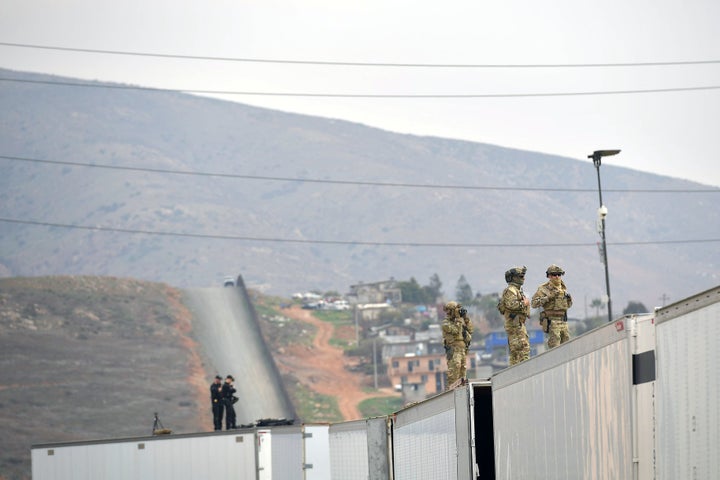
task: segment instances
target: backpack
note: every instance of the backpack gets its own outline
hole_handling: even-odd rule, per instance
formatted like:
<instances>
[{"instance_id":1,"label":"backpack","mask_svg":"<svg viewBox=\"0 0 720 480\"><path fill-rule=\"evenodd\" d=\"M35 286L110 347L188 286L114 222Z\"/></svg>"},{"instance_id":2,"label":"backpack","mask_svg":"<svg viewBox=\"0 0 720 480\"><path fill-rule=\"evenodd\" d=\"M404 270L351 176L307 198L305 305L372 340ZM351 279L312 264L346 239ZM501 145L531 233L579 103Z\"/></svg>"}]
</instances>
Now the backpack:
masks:
<instances>
[{"instance_id":1,"label":"backpack","mask_svg":"<svg viewBox=\"0 0 720 480\"><path fill-rule=\"evenodd\" d=\"M500 313L500 314L504 316L506 309L503 302L504 293L505 293L503 290L503 295L501 295L498 301L497 308Z\"/></svg>"}]
</instances>

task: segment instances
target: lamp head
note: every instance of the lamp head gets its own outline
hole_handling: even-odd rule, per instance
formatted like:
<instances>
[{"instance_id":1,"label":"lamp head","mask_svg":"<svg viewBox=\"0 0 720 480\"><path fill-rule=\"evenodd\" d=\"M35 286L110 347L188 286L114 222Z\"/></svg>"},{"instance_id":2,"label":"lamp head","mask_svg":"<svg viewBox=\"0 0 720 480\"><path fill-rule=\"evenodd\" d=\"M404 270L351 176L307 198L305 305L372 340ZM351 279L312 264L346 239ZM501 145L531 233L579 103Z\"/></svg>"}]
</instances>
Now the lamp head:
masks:
<instances>
[{"instance_id":1,"label":"lamp head","mask_svg":"<svg viewBox=\"0 0 720 480\"><path fill-rule=\"evenodd\" d=\"M593 162L596 167L599 167L601 163L601 158L603 157L617 155L622 150L616 149L611 150L598 150L594 151L592 155L588 155L588 158L592 158Z\"/></svg>"}]
</instances>

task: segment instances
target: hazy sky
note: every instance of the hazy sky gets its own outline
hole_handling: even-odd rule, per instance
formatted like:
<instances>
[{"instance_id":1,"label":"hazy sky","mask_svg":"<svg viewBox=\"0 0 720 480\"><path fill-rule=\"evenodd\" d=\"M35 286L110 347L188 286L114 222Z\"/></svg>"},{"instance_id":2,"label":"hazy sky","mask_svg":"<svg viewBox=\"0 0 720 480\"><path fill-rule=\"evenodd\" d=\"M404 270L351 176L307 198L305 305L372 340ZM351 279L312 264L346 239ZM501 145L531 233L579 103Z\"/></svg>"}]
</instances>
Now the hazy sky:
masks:
<instances>
[{"instance_id":1,"label":"hazy sky","mask_svg":"<svg viewBox=\"0 0 720 480\"><path fill-rule=\"evenodd\" d=\"M88 53L0 46L0 67L10 69L173 89L245 92L394 95L483 95L598 92L720 87L720 3L716 0L609 0L592 2L572 0L445 1L367 0L353 2L333 0L276 1L208 0L3 0L0 9L0 42L99 50L242 59L389 64L431 64L435 67L360 66L200 60ZM689 91L588 95L457 98L354 98L233 95L222 98L281 110L349 120L398 132L463 139L584 159L595 149L620 148L623 153L604 162L720 187L720 88ZM712 61L717 63L654 66L578 67L530 67L526 65L625 64ZM511 68L474 68L467 65L516 65ZM465 65L447 69L436 65Z\"/></svg>"}]
</instances>

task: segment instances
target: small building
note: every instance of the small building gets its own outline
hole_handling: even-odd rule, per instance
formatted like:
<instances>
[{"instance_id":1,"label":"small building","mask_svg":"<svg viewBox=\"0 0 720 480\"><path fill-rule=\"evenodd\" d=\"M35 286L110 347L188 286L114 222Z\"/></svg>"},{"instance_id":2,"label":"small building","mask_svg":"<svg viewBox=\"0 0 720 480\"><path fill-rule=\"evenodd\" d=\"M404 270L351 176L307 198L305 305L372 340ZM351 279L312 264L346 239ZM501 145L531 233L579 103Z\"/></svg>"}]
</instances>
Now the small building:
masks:
<instances>
[{"instance_id":1,"label":"small building","mask_svg":"<svg viewBox=\"0 0 720 480\"><path fill-rule=\"evenodd\" d=\"M401 289L397 286L397 282L392 277L390 280L371 283L361 283L350 286L350 292L346 296L351 304L370 304L385 303L395 305L402 303L402 296Z\"/></svg>"},{"instance_id":2,"label":"small building","mask_svg":"<svg viewBox=\"0 0 720 480\"><path fill-rule=\"evenodd\" d=\"M394 308L388 303L379 303L359 304L355 303L355 313L361 321L375 321L379 319L381 313L389 309Z\"/></svg>"},{"instance_id":3,"label":"small building","mask_svg":"<svg viewBox=\"0 0 720 480\"><path fill-rule=\"evenodd\" d=\"M390 365L392 359L398 357L404 357L410 355L421 356L431 354L435 354L444 355L444 348L441 341L437 342L420 341L390 342L385 338L382 348L381 357L383 365Z\"/></svg>"},{"instance_id":4,"label":"small building","mask_svg":"<svg viewBox=\"0 0 720 480\"><path fill-rule=\"evenodd\" d=\"M406 402L422 400L428 396L445 391L447 379L447 363L444 352L423 355L407 354L406 356L390 358L388 366L388 377L395 388L401 391Z\"/></svg>"},{"instance_id":5,"label":"small building","mask_svg":"<svg viewBox=\"0 0 720 480\"><path fill-rule=\"evenodd\" d=\"M427 330L416 331L414 339L418 341L442 342L442 334L441 325L437 324L432 324L428 326Z\"/></svg>"},{"instance_id":6,"label":"small building","mask_svg":"<svg viewBox=\"0 0 720 480\"><path fill-rule=\"evenodd\" d=\"M386 343L406 343L414 341L415 339L416 332L414 328L410 326L389 324L380 325L371 327L370 331L372 335L382 339Z\"/></svg>"}]
</instances>

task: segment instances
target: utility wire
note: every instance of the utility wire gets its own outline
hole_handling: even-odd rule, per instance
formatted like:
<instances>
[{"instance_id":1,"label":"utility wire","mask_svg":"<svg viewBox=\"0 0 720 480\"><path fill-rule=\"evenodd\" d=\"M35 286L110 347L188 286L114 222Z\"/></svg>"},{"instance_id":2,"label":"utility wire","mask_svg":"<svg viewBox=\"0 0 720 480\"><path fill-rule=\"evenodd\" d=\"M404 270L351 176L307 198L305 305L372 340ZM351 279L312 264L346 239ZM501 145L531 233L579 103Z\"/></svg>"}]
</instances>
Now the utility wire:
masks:
<instances>
[{"instance_id":1,"label":"utility wire","mask_svg":"<svg viewBox=\"0 0 720 480\"><path fill-rule=\"evenodd\" d=\"M512 98L535 97L557 97L580 96L615 95L679 92L716 90L720 89L720 85L685 87L677 87L650 89L599 91L571 92L510 93L488 94L367 94L333 93L287 92L236 91L222 90L178 89L99 83L84 83L61 81L47 81L0 77L0 81L75 87L96 88L149 91L173 93L190 93L206 95L230 95L253 96L335 98L367 98L428 99L475 98Z\"/></svg>"},{"instance_id":2,"label":"utility wire","mask_svg":"<svg viewBox=\"0 0 720 480\"><path fill-rule=\"evenodd\" d=\"M595 247L598 243L516 243L512 244L500 243L435 243L413 242L380 242L358 241L325 240L294 239L274 237L254 237L244 236L155 231L96 226L76 225L5 218L0 217L0 222L40 226L108 232L165 236L229 240L256 241L286 243L319 244L350 245L380 246L433 247L495 248L564 247ZM643 245L711 243L720 242L720 238L715 239L696 239L652 241L608 242L608 245L620 246Z\"/></svg>"},{"instance_id":3,"label":"utility wire","mask_svg":"<svg viewBox=\"0 0 720 480\"><path fill-rule=\"evenodd\" d=\"M56 165L61 165L152 173L241 179L252 180L335 184L371 186L462 190L528 191L567 192L598 192L593 188L527 187L477 186L462 185L424 184L389 182L379 182L283 177L234 174L175 170L140 167L118 166L66 161L57 161L5 155L0 155L0 159ZM604 188L603 192L630 193L720 193L720 188L698 189L612 189Z\"/></svg>"},{"instance_id":4,"label":"utility wire","mask_svg":"<svg viewBox=\"0 0 720 480\"><path fill-rule=\"evenodd\" d=\"M703 60L652 62L604 63L554 64L465 64L401 63L366 62L332 61L302 60L274 59L231 57L221 57L126 51L79 48L43 45L5 42L0 42L0 46L86 53L146 57L232 62L290 64L330 66L375 67L391 67L448 68L602 68L625 67L646 67L720 64L720 60Z\"/></svg>"}]
</instances>

